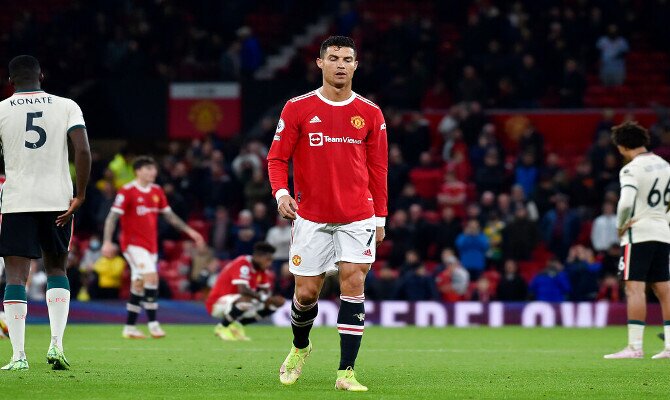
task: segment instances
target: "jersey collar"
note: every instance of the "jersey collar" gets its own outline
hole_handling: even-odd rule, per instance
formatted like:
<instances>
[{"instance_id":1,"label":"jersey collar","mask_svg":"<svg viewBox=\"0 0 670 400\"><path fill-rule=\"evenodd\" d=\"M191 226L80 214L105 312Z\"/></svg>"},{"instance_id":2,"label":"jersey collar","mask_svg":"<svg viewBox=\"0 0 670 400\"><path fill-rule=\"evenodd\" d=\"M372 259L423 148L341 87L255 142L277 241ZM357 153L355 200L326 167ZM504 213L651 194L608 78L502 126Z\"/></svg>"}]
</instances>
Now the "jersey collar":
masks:
<instances>
[{"instance_id":1,"label":"jersey collar","mask_svg":"<svg viewBox=\"0 0 670 400\"><path fill-rule=\"evenodd\" d=\"M138 190L143 193L149 193L151 190L151 185L147 186L148 187L143 187L135 180L133 180L132 183L133 186Z\"/></svg>"},{"instance_id":2,"label":"jersey collar","mask_svg":"<svg viewBox=\"0 0 670 400\"><path fill-rule=\"evenodd\" d=\"M320 93L320 89L316 89L318 90L315 90L316 95L324 102L332 106L345 106L351 103L356 97L356 93L352 91L351 97L347 99L339 102L331 101L326 98Z\"/></svg>"},{"instance_id":3,"label":"jersey collar","mask_svg":"<svg viewBox=\"0 0 670 400\"><path fill-rule=\"evenodd\" d=\"M13 93L16 94L21 94L25 95L28 94L45 93L43 90L39 89L36 89L32 90L18 90Z\"/></svg>"}]
</instances>

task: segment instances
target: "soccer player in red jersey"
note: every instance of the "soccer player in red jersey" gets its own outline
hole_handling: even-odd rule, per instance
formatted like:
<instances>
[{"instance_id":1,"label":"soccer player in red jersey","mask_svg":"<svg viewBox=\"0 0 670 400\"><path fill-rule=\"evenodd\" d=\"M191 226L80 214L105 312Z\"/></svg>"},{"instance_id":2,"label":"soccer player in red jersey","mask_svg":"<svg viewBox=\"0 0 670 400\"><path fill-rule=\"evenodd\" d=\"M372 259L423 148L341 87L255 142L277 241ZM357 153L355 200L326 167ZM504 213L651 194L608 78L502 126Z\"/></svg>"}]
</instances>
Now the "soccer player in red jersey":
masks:
<instances>
[{"instance_id":1,"label":"soccer player in red jersey","mask_svg":"<svg viewBox=\"0 0 670 400\"><path fill-rule=\"evenodd\" d=\"M267 270L272 264L275 248L266 242L259 242L254 245L253 254L239 256L224 267L217 278L216 282L209 294L205 304L208 313L213 317L222 320L215 328L215 335L226 341L249 340L244 331L244 325L256 322L272 314L285 303L285 299L280 296L271 296L271 290L272 276Z\"/></svg>"},{"instance_id":2,"label":"soccer player in red jersey","mask_svg":"<svg viewBox=\"0 0 670 400\"><path fill-rule=\"evenodd\" d=\"M384 238L385 218L387 214L387 177L388 163L386 125L380 107L352 91L352 79L357 66L355 43L350 37L334 36L323 42L316 62L323 74L323 87L288 101L282 112L268 157L269 176L280 216L293 220L293 237L290 250L290 270L295 276L296 283L291 315L293 347L280 369L280 381L289 386L299 378L306 359L312 350L309 333L318 312L317 300L327 272L339 271L341 302L338 319L341 353L336 382L336 389L352 391L367 391L357 380L353 370L364 329L364 284L366 275L375 259L375 250ZM289 194L288 175L289 160L293 160L294 176L294 195Z\"/></svg>"},{"instance_id":3,"label":"soccer player in red jersey","mask_svg":"<svg viewBox=\"0 0 670 400\"><path fill-rule=\"evenodd\" d=\"M157 259L158 213L162 214L170 224L193 239L199 247L204 246L204 241L201 235L189 226L171 210L161 186L154 184L157 174L156 162L151 157L143 156L137 158L133 163L136 179L122 187L118 192L115 201L105 222L102 254L110 257L114 251L112 240L118 219L121 219L120 242L121 249L131 269L131 296L127 306L127 321L122 334L124 338L140 339L146 337L135 325L141 309L140 303L142 302L149 321L148 325L151 336L155 338L165 337L165 333L156 319L158 286Z\"/></svg>"}]
</instances>

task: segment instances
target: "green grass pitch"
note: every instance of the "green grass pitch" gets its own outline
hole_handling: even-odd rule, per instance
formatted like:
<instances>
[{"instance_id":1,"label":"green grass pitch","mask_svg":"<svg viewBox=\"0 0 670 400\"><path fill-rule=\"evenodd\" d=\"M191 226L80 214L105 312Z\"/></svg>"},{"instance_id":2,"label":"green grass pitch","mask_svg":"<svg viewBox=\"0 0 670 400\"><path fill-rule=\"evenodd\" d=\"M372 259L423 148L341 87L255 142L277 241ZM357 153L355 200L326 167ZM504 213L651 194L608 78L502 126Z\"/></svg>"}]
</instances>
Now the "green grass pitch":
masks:
<instances>
[{"instance_id":1,"label":"green grass pitch","mask_svg":"<svg viewBox=\"0 0 670 400\"><path fill-rule=\"evenodd\" d=\"M662 342L654 336L661 328L647 327L645 348L648 357L643 360L602 360L603 354L618 350L625 345L626 331L624 327L600 329L448 328L367 328L356 369L361 382L371 387L368 393L342 393L334 390L334 381L339 355L339 338L335 328L314 328L312 336L314 350L298 382L290 387L283 387L278 380L278 368L289 349L290 329L256 325L247 329L252 342L223 342L213 336L213 326L165 326L168 338L130 341L120 338L121 327L106 325L73 325L68 327L65 340L66 354L73 367L71 371L51 371L44 360L49 338L48 326L30 324L27 328L27 351L31 369L23 372L3 372L0 376L0 399L191 399L336 399L356 397L374 399L522 399L617 399L666 399L670 397L670 360L650 360L650 356L662 348ZM9 359L11 351L9 340L0 341L0 356L3 362Z\"/></svg>"}]
</instances>

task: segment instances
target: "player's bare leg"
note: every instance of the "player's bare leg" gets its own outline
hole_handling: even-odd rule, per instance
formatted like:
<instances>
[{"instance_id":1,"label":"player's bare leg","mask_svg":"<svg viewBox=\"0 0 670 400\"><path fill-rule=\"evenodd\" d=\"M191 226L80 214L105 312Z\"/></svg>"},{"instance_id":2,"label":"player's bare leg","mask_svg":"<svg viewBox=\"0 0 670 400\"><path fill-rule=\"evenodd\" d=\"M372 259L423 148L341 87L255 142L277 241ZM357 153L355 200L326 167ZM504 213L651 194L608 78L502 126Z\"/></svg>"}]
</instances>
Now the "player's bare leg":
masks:
<instances>
[{"instance_id":1,"label":"player's bare leg","mask_svg":"<svg viewBox=\"0 0 670 400\"><path fill-rule=\"evenodd\" d=\"M627 301L628 329L628 346L624 349L618 352L604 356L604 358L609 359L643 358L643 338L646 316L646 287L645 282L635 281L626 281L625 286Z\"/></svg>"},{"instance_id":2,"label":"player's bare leg","mask_svg":"<svg viewBox=\"0 0 670 400\"><path fill-rule=\"evenodd\" d=\"M44 252L43 257L44 263L47 275L47 285L46 298L48 309L51 332L51 341L47 356L47 362L51 365L54 370L67 370L70 366L64 355L63 348L63 337L67 322L69 312L70 298L70 290L69 281L66 275L66 264L68 253L57 254Z\"/></svg>"},{"instance_id":3,"label":"player's bare leg","mask_svg":"<svg viewBox=\"0 0 670 400\"><path fill-rule=\"evenodd\" d=\"M339 268L341 300L337 323L340 340L341 355L335 387L339 390L354 391L368 391L367 387L360 384L356 379L354 371L354 366L359 350L364 329L365 312L364 305L364 286L366 275L370 268L370 264L359 264L344 262L340 262Z\"/></svg>"},{"instance_id":4,"label":"player's bare leg","mask_svg":"<svg viewBox=\"0 0 670 400\"><path fill-rule=\"evenodd\" d=\"M30 266L30 259L23 257L8 256L4 257L6 277L6 286L4 300L4 309L6 314L8 329L13 351L13 355L9 364L1 368L3 370L24 370L28 368L24 345L25 339L25 322L27 314L27 299L25 286L28 278Z\"/></svg>"},{"instance_id":5,"label":"player's bare leg","mask_svg":"<svg viewBox=\"0 0 670 400\"><path fill-rule=\"evenodd\" d=\"M670 281L665 281L663 282L657 282L650 284L653 290L660 302L664 324L664 339L665 345L664 350L652 357L652 359L661 359L670 358Z\"/></svg>"},{"instance_id":6,"label":"player's bare leg","mask_svg":"<svg viewBox=\"0 0 670 400\"><path fill-rule=\"evenodd\" d=\"M148 320L148 326L150 334L153 338L162 338L166 336L159 323L156 316L158 307L157 299L158 295L158 287L159 281L157 272L153 272L144 274L144 293L143 306L146 312Z\"/></svg>"},{"instance_id":7,"label":"player's bare leg","mask_svg":"<svg viewBox=\"0 0 670 400\"><path fill-rule=\"evenodd\" d=\"M295 293L291 310L291 322L293 334L293 346L280 369L280 382L286 385L294 384L301 374L304 365L307 358L311 352L312 346L309 338L309 334L315 319L318 314L318 297L321 291L325 278L325 273L317 276L295 276Z\"/></svg>"},{"instance_id":8,"label":"player's bare leg","mask_svg":"<svg viewBox=\"0 0 670 400\"><path fill-rule=\"evenodd\" d=\"M136 326L136 322L140 312L141 312L141 306L140 304L144 296L144 280L141 278L134 278L131 284L131 291L130 298L127 304L127 320L122 333L122 337L129 339L144 339L147 337Z\"/></svg>"}]
</instances>

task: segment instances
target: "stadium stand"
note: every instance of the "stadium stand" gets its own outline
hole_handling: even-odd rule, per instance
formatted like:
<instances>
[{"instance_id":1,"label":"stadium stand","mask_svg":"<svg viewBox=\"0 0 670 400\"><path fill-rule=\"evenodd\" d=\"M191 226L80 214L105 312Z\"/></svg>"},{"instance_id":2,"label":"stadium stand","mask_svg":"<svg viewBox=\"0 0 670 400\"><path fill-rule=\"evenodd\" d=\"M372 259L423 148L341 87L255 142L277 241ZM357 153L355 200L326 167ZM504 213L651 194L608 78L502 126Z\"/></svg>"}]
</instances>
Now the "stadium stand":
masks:
<instances>
[{"instance_id":1,"label":"stadium stand","mask_svg":"<svg viewBox=\"0 0 670 400\"><path fill-rule=\"evenodd\" d=\"M253 75L271 54L316 20L328 16L330 33L352 35L359 45L360 64L353 89L383 106L391 144L399 152L390 165L390 206L388 240L379 248L370 283L370 298L446 298L434 280L450 279L449 255L459 257L456 243L468 221L477 221L488 244L485 272L471 281L461 298L494 299L506 259L517 260L519 274L529 286L551 264L574 283L589 278L588 292L567 292L566 300L594 300L608 290L601 284L614 274L607 250L588 254L577 246L590 247L591 221L600 214L605 202L617 202L619 157L603 136L614 123L634 118L650 127L656 153L670 155L670 115L662 106L670 105L670 59L667 52L670 34L661 16L670 14L670 4L658 1L474 1L454 2L389 0L345 1L316 6L308 1L229 1L203 8L201 2L117 2L124 6L102 7L105 2L23 1L21 14L9 12L0 15L0 57L8 60L17 48L31 48L41 59L48 75L46 90L74 97L100 94L99 81L119 78L160 79L162 85L175 81L231 80L241 82L245 94L274 83L287 90L266 92L269 100L279 105L288 98L319 86L319 74L313 62L323 35L302 47L270 83L255 80ZM173 188L167 192L171 205L211 244L211 254L195 268L198 255L189 243L166 226L161 228L162 243L160 269L164 294L176 299L201 299L217 269L207 261L215 258L219 264L240 254L253 242L263 239L275 221L273 199L268 187L251 180L253 166L245 164L240 172L232 167L242 148L263 167L275 122L264 126L254 117L233 140L213 136L140 149L160 158L160 183ZM77 225L83 252L91 235L98 234L117 183L109 163L116 154L95 142L102 139L91 125L95 153L92 189ZM623 85L606 87L599 78L600 54L595 44L614 23L630 46ZM432 280L435 290L408 296L410 277ZM509 233L534 228L538 238L528 250ZM598 274L578 277L577 263L591 264ZM251 224L238 217L244 208L253 211ZM81 285L90 284L91 270L82 270ZM271 121L276 121L276 107L263 111ZM280 286L282 261L277 259L275 272ZM454 179L449 186L444 179L452 173ZM2 93L8 95L11 89L3 83ZM567 199L567 208L562 208L560 198ZM120 296L127 294L127 281Z\"/></svg>"}]
</instances>

